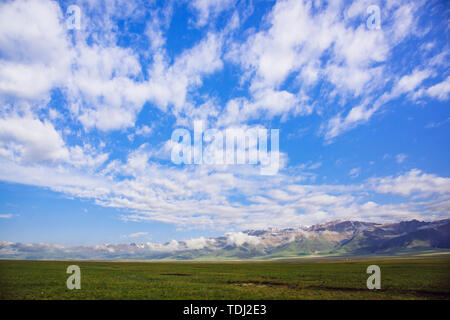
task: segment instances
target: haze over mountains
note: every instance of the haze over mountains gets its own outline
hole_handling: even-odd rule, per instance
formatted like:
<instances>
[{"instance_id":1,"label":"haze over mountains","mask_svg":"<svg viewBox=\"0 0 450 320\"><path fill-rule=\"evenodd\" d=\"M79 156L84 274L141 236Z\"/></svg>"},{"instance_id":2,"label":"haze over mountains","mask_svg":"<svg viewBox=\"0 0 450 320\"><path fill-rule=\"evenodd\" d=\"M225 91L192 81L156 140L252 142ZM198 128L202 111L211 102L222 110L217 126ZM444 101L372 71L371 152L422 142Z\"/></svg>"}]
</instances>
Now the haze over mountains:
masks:
<instances>
[{"instance_id":1,"label":"haze over mountains","mask_svg":"<svg viewBox=\"0 0 450 320\"><path fill-rule=\"evenodd\" d=\"M173 240L164 244L152 243L108 244L89 246L68 247L52 244L29 244L0 241L0 259L81 259L104 260L221 260L274 259L321 256L393 255L400 254L411 254L427 251L436 251L450 249L450 219L429 222L414 220L397 223L383 224L346 220L342 221L333 221L306 227L283 229L249 230L241 232L232 232L216 238L202 238L179 241Z\"/></svg>"}]
</instances>

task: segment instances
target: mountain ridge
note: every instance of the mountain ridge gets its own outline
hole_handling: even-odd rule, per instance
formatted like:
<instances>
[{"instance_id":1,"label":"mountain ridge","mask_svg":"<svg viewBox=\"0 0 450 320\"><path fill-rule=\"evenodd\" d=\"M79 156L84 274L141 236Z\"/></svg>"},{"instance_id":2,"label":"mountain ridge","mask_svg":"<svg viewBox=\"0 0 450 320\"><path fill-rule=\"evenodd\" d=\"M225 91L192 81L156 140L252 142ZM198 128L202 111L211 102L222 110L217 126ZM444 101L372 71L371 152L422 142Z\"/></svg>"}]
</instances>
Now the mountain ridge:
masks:
<instances>
[{"instance_id":1,"label":"mountain ridge","mask_svg":"<svg viewBox=\"0 0 450 320\"><path fill-rule=\"evenodd\" d=\"M315 256L396 255L394 254L450 249L450 219L446 219L429 222L414 220L392 223L378 223L348 220L338 220L326 222L310 226L280 229L270 228L259 230L247 230L240 232L230 232L218 237L191 239L178 241L174 240L161 244L147 242L140 244L136 243L108 244L89 246L66 247L50 244L28 244L0 241L0 259L44 259L129 260L245 260L258 259L263 260Z\"/></svg>"}]
</instances>

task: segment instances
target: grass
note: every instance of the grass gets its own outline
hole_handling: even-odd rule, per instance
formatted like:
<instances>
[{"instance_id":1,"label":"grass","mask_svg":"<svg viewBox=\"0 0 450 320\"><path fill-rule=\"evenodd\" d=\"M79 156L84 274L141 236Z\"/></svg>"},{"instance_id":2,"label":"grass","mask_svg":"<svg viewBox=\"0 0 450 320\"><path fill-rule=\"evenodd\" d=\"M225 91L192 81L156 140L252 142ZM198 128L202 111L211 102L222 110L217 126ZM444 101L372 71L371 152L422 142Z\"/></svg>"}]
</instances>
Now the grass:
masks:
<instances>
[{"instance_id":1,"label":"grass","mask_svg":"<svg viewBox=\"0 0 450 320\"><path fill-rule=\"evenodd\" d=\"M0 261L0 299L450 299L450 257L431 257L391 258L339 260L326 259L318 260L255 262L113 262L63 261ZM76 263L81 269L81 290L67 290L66 285L66 267ZM380 265L382 290L368 290L365 285L367 280L366 267L372 264Z\"/></svg>"}]
</instances>

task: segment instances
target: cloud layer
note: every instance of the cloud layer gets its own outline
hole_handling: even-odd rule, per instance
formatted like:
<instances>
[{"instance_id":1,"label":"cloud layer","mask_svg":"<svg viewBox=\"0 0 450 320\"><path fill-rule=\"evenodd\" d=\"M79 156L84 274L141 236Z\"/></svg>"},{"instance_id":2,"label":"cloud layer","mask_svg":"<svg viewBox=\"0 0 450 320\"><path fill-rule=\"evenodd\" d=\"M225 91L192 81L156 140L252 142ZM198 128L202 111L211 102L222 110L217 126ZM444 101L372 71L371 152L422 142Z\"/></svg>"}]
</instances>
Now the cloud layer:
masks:
<instances>
[{"instance_id":1,"label":"cloud layer","mask_svg":"<svg viewBox=\"0 0 450 320\"><path fill-rule=\"evenodd\" d=\"M103 1L101 6L88 1L78 2L82 12L82 29L69 31L65 26L66 2L17 0L0 3L0 180L44 187L72 197L92 200L96 205L124 209L121 219L128 221L161 221L187 228L240 229L289 226L345 218L395 221L407 218L436 218L449 215L450 178L416 168L361 178L364 169L357 165L345 173L352 181L315 183L317 166L290 162L290 150L281 150L282 168L277 176L261 177L256 166L174 166L167 158L170 134L163 135L164 129L180 126L190 127L198 119L219 130L229 127L245 128L254 123L301 121L310 117L320 117L320 125L316 130L323 144L332 144L350 131L368 123L396 102L448 101L450 86L448 71L448 46L433 51L434 44L428 41L418 53L423 64L412 67L393 58L412 38L419 43L431 29L420 23L425 2L389 1L379 3L383 10L381 30L369 30L365 24L368 1L278 1L261 16L259 23L248 27L255 7L250 2L199 0L178 5L171 2L160 7L148 2L131 4L126 1ZM192 16L184 23L194 36L178 35L172 24L179 5ZM256 242L244 234L234 233L228 238L231 243ZM187 240L183 245L198 249L207 244L207 239ZM408 155L397 151L397 164L408 162ZM191 40L181 47L171 36ZM384 195L398 197L391 203L380 199Z\"/></svg>"}]
</instances>

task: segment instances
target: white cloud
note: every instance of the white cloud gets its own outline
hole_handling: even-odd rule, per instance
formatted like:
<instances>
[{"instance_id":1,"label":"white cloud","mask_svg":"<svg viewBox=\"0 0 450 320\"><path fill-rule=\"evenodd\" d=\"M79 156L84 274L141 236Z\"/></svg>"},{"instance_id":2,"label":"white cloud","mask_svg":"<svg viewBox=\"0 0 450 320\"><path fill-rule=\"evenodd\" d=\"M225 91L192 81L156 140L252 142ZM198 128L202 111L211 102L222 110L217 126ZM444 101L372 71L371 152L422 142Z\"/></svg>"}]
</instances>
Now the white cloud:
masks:
<instances>
[{"instance_id":1,"label":"white cloud","mask_svg":"<svg viewBox=\"0 0 450 320\"><path fill-rule=\"evenodd\" d=\"M0 218L5 219L9 219L13 217L13 214L0 214Z\"/></svg>"},{"instance_id":2,"label":"white cloud","mask_svg":"<svg viewBox=\"0 0 450 320\"><path fill-rule=\"evenodd\" d=\"M246 243L250 245L256 246L260 243L260 239L258 237L249 235L245 233L239 232L230 232L225 235L227 239L226 241L228 245L239 246L241 246Z\"/></svg>"},{"instance_id":3,"label":"white cloud","mask_svg":"<svg viewBox=\"0 0 450 320\"><path fill-rule=\"evenodd\" d=\"M432 75L432 71L427 69L423 70L416 69L409 74L401 77L390 92L383 94L372 102L371 97L364 99L361 104L351 109L346 116L339 114L333 117L322 127L322 131L325 132L325 138L329 141L341 134L356 127L360 124L368 122L379 109L388 102L398 97L402 94L408 93L413 100L419 92L418 89L421 83Z\"/></svg>"},{"instance_id":4,"label":"white cloud","mask_svg":"<svg viewBox=\"0 0 450 320\"><path fill-rule=\"evenodd\" d=\"M415 69L411 74L403 76L401 78L393 89L391 94L395 97L399 96L401 94L414 91L423 81L429 77L433 73L428 69L423 70Z\"/></svg>"},{"instance_id":5,"label":"white cloud","mask_svg":"<svg viewBox=\"0 0 450 320\"><path fill-rule=\"evenodd\" d=\"M430 96L438 99L443 101L448 99L449 94L450 90L450 76L445 79L445 80L426 89L426 94Z\"/></svg>"},{"instance_id":6,"label":"white cloud","mask_svg":"<svg viewBox=\"0 0 450 320\"><path fill-rule=\"evenodd\" d=\"M433 193L440 194L450 194L450 178L439 177L438 175L424 173L417 169L414 169L405 174L395 177L375 178L370 180L370 183L374 186L374 190L381 193L386 193L399 194L404 196L408 196L412 194L416 194L419 196L428 196Z\"/></svg>"},{"instance_id":7,"label":"white cloud","mask_svg":"<svg viewBox=\"0 0 450 320\"><path fill-rule=\"evenodd\" d=\"M251 99L235 98L229 101L224 113L220 117L219 123L231 123L262 116L270 119L281 114L285 119L289 114L294 116L311 114L313 107L309 102L308 91L321 81L331 84L330 92L325 95L334 104L336 95L341 97L340 103L344 105L347 98L361 98L359 105L351 110L347 116L343 118L341 113L332 118L324 129L327 141L369 119L385 101L386 96L373 107L368 107L375 91L384 86L390 75L386 74L385 64L393 47L409 35L415 33L415 23L414 14L418 8L414 5L400 1L383 6L382 30L368 30L365 24L366 10L371 3L367 1L354 1L350 7L345 7L343 2L322 3L292 0L277 2L270 13L266 17L266 23L260 31L251 33L243 44L234 43L228 51L226 57L242 66L245 72L241 81L250 81ZM288 91L279 89L291 75L296 75L298 89ZM415 79L405 79L400 84L399 90L409 90ZM269 91L271 99L263 98ZM321 60L324 56L328 57L326 63Z\"/></svg>"},{"instance_id":8,"label":"white cloud","mask_svg":"<svg viewBox=\"0 0 450 320\"><path fill-rule=\"evenodd\" d=\"M259 119L269 120L277 116L286 121L289 116L310 115L316 108L310 92L322 95L336 106L337 111L323 128L327 140L369 120L388 101L403 94L414 97L426 79L435 74L435 70L418 68L409 74L389 75L384 65L395 45L414 31L414 4L387 3L381 31L366 30L364 22L354 23L363 15L366 2L354 2L343 16L344 2L334 1L327 5L296 0L278 2L257 31L252 29L242 35L244 43L234 43L225 32L209 32L195 44L172 57L165 50L164 28L170 25L171 8L147 24L146 35L150 40L149 51L141 52L119 46L112 17L142 14L137 5L124 1L106 2L103 12L83 16L85 27L70 41L63 24L61 11L57 3L43 0L32 1L18 0L0 4L0 98L34 99L26 112L8 112L5 105L0 114L0 180L46 187L73 196L90 199L99 205L126 209L122 219L162 221L185 227L237 228L275 226L283 227L346 217L374 218L378 214L393 218L419 215L416 204L385 205L373 203L362 185L309 185L304 182L313 175L281 166L280 175L262 178L253 166L213 166L177 167L156 163L155 159L165 157L171 146L168 142L159 147L145 144L125 155L123 160L111 159L91 142L75 145L66 137L72 128L62 128L60 121L79 121L86 135L95 130L108 131L129 128L126 134L149 136L154 128L152 123L135 128L136 119L146 101L175 116L177 125L192 119L214 119L219 127ZM372 179L369 190L406 196L417 193L423 196L448 193L447 178L414 170L403 176ZM222 113L214 97L197 97L206 76L211 75L223 67L222 54L226 50L226 61L234 61L242 68L241 89L249 82L248 96L231 96ZM198 0L191 5L199 12L197 23L201 26L230 6L231 2ZM46 105L52 88L61 88L69 101L66 110L54 110ZM171 250L184 246L199 248L209 244L202 238L170 243L165 248L149 245L160 250ZM448 97L448 79L423 91L428 95L442 100ZM254 242L238 233L229 235L230 243ZM386 84L396 83L391 91L381 95L376 91ZM149 60L148 70L143 70L141 58ZM94 3L84 2L83 9L92 10ZM322 82L330 91L315 91ZM359 176L360 169L354 167L349 176ZM106 245L97 250L119 250ZM19 102L10 107L19 110ZM435 58L436 65L445 58ZM281 152L282 161L288 157ZM317 168L313 164L306 171ZM285 86L291 78L292 84Z\"/></svg>"},{"instance_id":9,"label":"white cloud","mask_svg":"<svg viewBox=\"0 0 450 320\"><path fill-rule=\"evenodd\" d=\"M355 178L359 176L361 171L361 168L357 167L359 168L354 168L350 170L349 175L351 178Z\"/></svg>"},{"instance_id":10,"label":"white cloud","mask_svg":"<svg viewBox=\"0 0 450 320\"><path fill-rule=\"evenodd\" d=\"M69 49L69 44L66 38L65 31L61 23L62 13L57 3L43 0L33 1L22 0L3 2L0 5L0 94L29 99L48 99L50 89L62 83L67 79L70 68L70 63L72 54Z\"/></svg>"},{"instance_id":11,"label":"white cloud","mask_svg":"<svg viewBox=\"0 0 450 320\"><path fill-rule=\"evenodd\" d=\"M200 27L206 25L210 19L216 17L219 13L232 7L236 0L194 0L190 1L190 5L197 13L197 18L196 25Z\"/></svg>"},{"instance_id":12,"label":"white cloud","mask_svg":"<svg viewBox=\"0 0 450 320\"><path fill-rule=\"evenodd\" d=\"M282 83L290 73L300 70L304 67L311 69L320 66L319 59L326 50L331 48L334 54L324 70L316 69L314 73L324 71L324 75L329 75L332 82L334 78L333 73L337 72L338 65L344 62L344 70L353 70L358 75L360 66L366 68L371 63L385 60L388 49L382 32L370 32L362 25L355 29L342 23L339 17L342 7L337 3L331 3L319 13L313 14L313 4L302 1L284 1L276 4L268 18L270 25L269 30L253 34L242 47L242 51L238 51L230 56L234 59L239 59L243 65L252 69L256 72L252 87L267 86L276 86ZM348 89L359 91L361 84L368 81L370 77L358 83L348 83ZM311 83L311 71L304 73ZM350 72L346 76L353 76Z\"/></svg>"},{"instance_id":13,"label":"white cloud","mask_svg":"<svg viewBox=\"0 0 450 320\"><path fill-rule=\"evenodd\" d=\"M396 162L399 163L399 164L404 162L404 161L407 157L407 155L405 154L400 153L402 154L397 154L395 158L396 158Z\"/></svg>"},{"instance_id":14,"label":"white cloud","mask_svg":"<svg viewBox=\"0 0 450 320\"><path fill-rule=\"evenodd\" d=\"M76 67L68 83L69 97L72 104L71 111L88 130L94 127L105 131L129 127L134 125L137 114L148 97L145 86L132 79L140 74L141 68L137 57L131 50L118 47L105 47L97 45L89 46L79 43L76 50L77 54L74 63Z\"/></svg>"},{"instance_id":15,"label":"white cloud","mask_svg":"<svg viewBox=\"0 0 450 320\"><path fill-rule=\"evenodd\" d=\"M141 237L149 235L148 234L148 232L138 232L134 233L130 234L129 233L128 238L132 238L132 239Z\"/></svg>"},{"instance_id":16,"label":"white cloud","mask_svg":"<svg viewBox=\"0 0 450 320\"><path fill-rule=\"evenodd\" d=\"M185 104L188 91L201 85L202 83L201 76L210 74L222 68L221 52L222 40L217 35L210 33L205 38L192 48L186 50L176 58L172 65L169 66L163 55L155 55L155 62L149 71L150 75L146 88L149 92L149 99L153 102L160 108L165 111L170 104L173 104L175 108L174 112L177 116Z\"/></svg>"},{"instance_id":17,"label":"white cloud","mask_svg":"<svg viewBox=\"0 0 450 320\"><path fill-rule=\"evenodd\" d=\"M317 162L312 164L307 168L310 170L314 170L320 168L322 166L322 162Z\"/></svg>"},{"instance_id":18,"label":"white cloud","mask_svg":"<svg viewBox=\"0 0 450 320\"><path fill-rule=\"evenodd\" d=\"M104 153L99 153L95 148L88 144L71 146L67 146L60 133L49 120L40 120L34 115L32 111L27 110L22 116L14 112L10 112L0 113L0 156L2 156L10 161L33 165L31 164L46 162L53 165L66 164L78 168L95 168L103 164L108 158L108 154Z\"/></svg>"},{"instance_id":19,"label":"white cloud","mask_svg":"<svg viewBox=\"0 0 450 320\"><path fill-rule=\"evenodd\" d=\"M51 89L56 87L64 90L67 94L69 110L82 124L88 130L95 128L105 131L121 129L134 126L137 116L145 102L151 101L166 112L169 105L173 104L175 108L174 112L176 116L183 111L189 91L201 85L203 76L221 68L221 38L212 33L193 47L184 51L171 62L161 47L165 40L161 38L151 52L153 56L153 64L150 68L148 81L144 80L142 67L137 53L130 49L116 45L114 27L111 21L112 16L129 13L135 15L141 14L135 4L107 3L103 12L97 12L87 2L83 6L83 28L77 32L73 45L68 40L70 36L65 28L61 10L57 3L44 0L35 1L20 0L1 4L0 17L0 92L4 97L13 96L26 99L49 99ZM149 34L154 41L155 34ZM52 117L56 116L55 112L51 112ZM98 27L104 31L98 33Z\"/></svg>"},{"instance_id":20,"label":"white cloud","mask_svg":"<svg viewBox=\"0 0 450 320\"><path fill-rule=\"evenodd\" d=\"M46 121L43 122L31 116L21 117L17 115L12 115L0 118L0 152L3 156L7 155L12 158L17 158L26 162L53 161L69 161L69 153L62 138L50 122Z\"/></svg>"},{"instance_id":21,"label":"white cloud","mask_svg":"<svg viewBox=\"0 0 450 320\"><path fill-rule=\"evenodd\" d=\"M425 128L436 128L446 124L450 122L450 117L448 118L447 118L441 121L433 122L430 123L425 126Z\"/></svg>"},{"instance_id":22,"label":"white cloud","mask_svg":"<svg viewBox=\"0 0 450 320\"><path fill-rule=\"evenodd\" d=\"M186 249L191 250L197 250L202 249L208 247L212 247L210 246L214 245L215 241L214 239L210 239L202 237L196 239L192 239L184 240L183 242L186 247Z\"/></svg>"},{"instance_id":23,"label":"white cloud","mask_svg":"<svg viewBox=\"0 0 450 320\"><path fill-rule=\"evenodd\" d=\"M368 121L380 106L380 103L375 103L375 105L370 107L368 105L369 100L365 100L361 104L357 106L352 108L348 114L344 117L340 114L337 115L331 118L325 126L322 126L322 130L325 131L325 137L327 140L331 140L342 133L351 129L355 127L359 124Z\"/></svg>"},{"instance_id":24,"label":"white cloud","mask_svg":"<svg viewBox=\"0 0 450 320\"><path fill-rule=\"evenodd\" d=\"M135 135L140 135L147 136L151 134L153 130L153 127L150 127L146 125L144 125L142 126L137 128L135 132L137 134Z\"/></svg>"},{"instance_id":25,"label":"white cloud","mask_svg":"<svg viewBox=\"0 0 450 320\"><path fill-rule=\"evenodd\" d=\"M272 227L289 227L297 225L309 225L322 221L348 218L367 220L378 218L381 211L360 208L364 203L371 200L370 190L378 192L404 196L426 197L432 194L450 194L450 186L449 179L413 170L404 176L370 179L361 185L310 185L304 183L302 175L290 173L288 169L272 177L259 176L259 170L251 167L230 166L226 168L202 166L180 168L157 164L151 161L150 154L145 146L129 154L124 162L116 160L109 163L106 169L99 174L62 167L57 168L43 165L27 166L0 159L0 180L9 181L41 186L72 196L94 200L97 205L125 209L129 212L122 215L122 219L133 221L157 221L174 224L183 228L202 227L217 229L234 227L242 230ZM410 214L409 218L421 216L419 205L408 200L408 206L402 203L388 206L380 205L383 210L383 220L388 219L395 220ZM233 200L237 195L246 202ZM199 240L191 243L193 246L203 242ZM237 241L242 238L232 236Z\"/></svg>"},{"instance_id":26,"label":"white cloud","mask_svg":"<svg viewBox=\"0 0 450 320\"><path fill-rule=\"evenodd\" d=\"M312 113L312 108L310 104L308 104L308 98L293 94L285 90L261 89L253 93L253 99L249 100L244 98L240 98L228 101L225 112L219 119L218 124L220 126L245 122L252 119L261 118L261 112L263 112L263 117L270 119L276 116L280 116L286 118L292 113L297 115L299 114L306 115Z\"/></svg>"}]
</instances>

